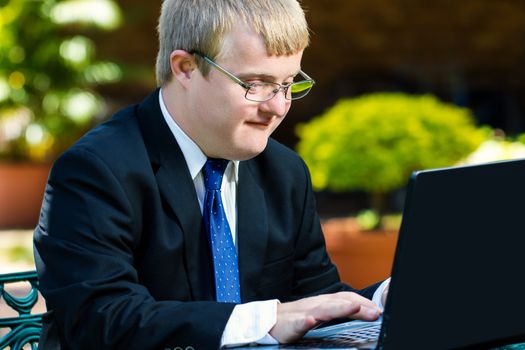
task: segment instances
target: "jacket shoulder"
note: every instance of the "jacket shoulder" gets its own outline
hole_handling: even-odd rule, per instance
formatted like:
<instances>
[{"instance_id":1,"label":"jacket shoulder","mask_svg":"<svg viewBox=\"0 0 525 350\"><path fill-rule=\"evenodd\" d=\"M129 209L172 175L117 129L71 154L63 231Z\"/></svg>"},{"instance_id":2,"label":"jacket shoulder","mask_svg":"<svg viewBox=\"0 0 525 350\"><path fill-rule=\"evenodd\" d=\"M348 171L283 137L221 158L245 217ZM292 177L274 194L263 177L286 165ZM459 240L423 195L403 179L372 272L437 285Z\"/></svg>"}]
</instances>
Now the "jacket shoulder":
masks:
<instances>
[{"instance_id":1,"label":"jacket shoulder","mask_svg":"<svg viewBox=\"0 0 525 350\"><path fill-rule=\"evenodd\" d=\"M89 153L100 159L105 163L115 166L140 159L141 156L147 157L146 150L136 114L137 105L133 105L121 110L114 115L107 121L97 126L88 132L83 136L58 159L74 156L75 155Z\"/></svg>"}]
</instances>

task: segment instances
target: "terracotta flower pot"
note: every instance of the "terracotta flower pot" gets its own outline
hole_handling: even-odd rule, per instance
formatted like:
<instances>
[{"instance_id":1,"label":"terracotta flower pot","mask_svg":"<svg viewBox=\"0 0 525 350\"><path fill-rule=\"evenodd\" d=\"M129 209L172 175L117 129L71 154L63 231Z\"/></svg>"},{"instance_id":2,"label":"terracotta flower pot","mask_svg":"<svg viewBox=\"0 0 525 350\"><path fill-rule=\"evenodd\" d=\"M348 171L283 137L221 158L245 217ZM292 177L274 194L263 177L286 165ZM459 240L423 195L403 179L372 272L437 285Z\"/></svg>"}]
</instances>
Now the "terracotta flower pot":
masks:
<instances>
[{"instance_id":1,"label":"terracotta flower pot","mask_svg":"<svg viewBox=\"0 0 525 350\"><path fill-rule=\"evenodd\" d=\"M347 283L356 288L362 288L384 279L390 275L398 236L398 231L360 231L352 221L345 219L332 219L323 223L323 228L328 252L332 260L337 267L342 281Z\"/></svg>"},{"instance_id":2,"label":"terracotta flower pot","mask_svg":"<svg viewBox=\"0 0 525 350\"><path fill-rule=\"evenodd\" d=\"M0 162L0 228L33 228L37 223L45 186L50 169L50 164L12 163Z\"/></svg>"}]
</instances>

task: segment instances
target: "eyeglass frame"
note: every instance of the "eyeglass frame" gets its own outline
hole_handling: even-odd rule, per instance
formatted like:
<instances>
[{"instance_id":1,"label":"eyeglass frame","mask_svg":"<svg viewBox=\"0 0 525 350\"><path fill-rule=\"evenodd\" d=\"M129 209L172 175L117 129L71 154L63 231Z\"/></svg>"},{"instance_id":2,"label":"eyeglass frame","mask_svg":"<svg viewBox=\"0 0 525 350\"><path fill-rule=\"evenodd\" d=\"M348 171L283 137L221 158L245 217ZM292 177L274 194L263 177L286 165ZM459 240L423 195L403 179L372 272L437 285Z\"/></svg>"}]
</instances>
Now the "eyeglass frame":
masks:
<instances>
[{"instance_id":1,"label":"eyeglass frame","mask_svg":"<svg viewBox=\"0 0 525 350\"><path fill-rule=\"evenodd\" d=\"M265 100L255 100L248 98L248 94L250 89L257 83L247 83L243 81L235 75L224 68L205 55L200 53L196 51L190 53L199 57L225 75L233 81L242 87L246 90L245 99L255 102L265 102L270 100L276 96L279 91L283 90L285 99L290 100L296 100L300 99L304 97L308 94L315 84L315 80L313 79L300 69L299 73L306 79L284 85L278 83L272 82L264 82L262 83L269 84L280 87L273 90L273 95ZM303 95L294 99L290 93L290 98L287 98L287 94L288 90L291 86L297 84L304 83L308 82L312 84L308 91Z\"/></svg>"}]
</instances>

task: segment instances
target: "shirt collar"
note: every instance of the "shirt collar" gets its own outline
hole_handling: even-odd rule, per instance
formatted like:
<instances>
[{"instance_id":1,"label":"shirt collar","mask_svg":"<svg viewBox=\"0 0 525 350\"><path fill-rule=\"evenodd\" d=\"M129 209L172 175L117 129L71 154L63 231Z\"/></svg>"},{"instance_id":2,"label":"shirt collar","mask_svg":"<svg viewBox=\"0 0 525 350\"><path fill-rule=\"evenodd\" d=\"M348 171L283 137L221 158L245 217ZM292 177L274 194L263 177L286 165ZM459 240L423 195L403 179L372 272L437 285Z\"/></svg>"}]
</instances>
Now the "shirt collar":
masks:
<instances>
[{"instance_id":1,"label":"shirt collar","mask_svg":"<svg viewBox=\"0 0 525 350\"><path fill-rule=\"evenodd\" d=\"M167 109L162 94L162 88L159 91L159 103L162 114L172 133L180 147L185 159L192 178L194 180L200 172L207 160L207 156L202 151L199 147L178 125ZM234 179L237 184L238 181L238 173L239 161L234 159L228 166L231 170ZM229 165L233 163L233 166Z\"/></svg>"}]
</instances>

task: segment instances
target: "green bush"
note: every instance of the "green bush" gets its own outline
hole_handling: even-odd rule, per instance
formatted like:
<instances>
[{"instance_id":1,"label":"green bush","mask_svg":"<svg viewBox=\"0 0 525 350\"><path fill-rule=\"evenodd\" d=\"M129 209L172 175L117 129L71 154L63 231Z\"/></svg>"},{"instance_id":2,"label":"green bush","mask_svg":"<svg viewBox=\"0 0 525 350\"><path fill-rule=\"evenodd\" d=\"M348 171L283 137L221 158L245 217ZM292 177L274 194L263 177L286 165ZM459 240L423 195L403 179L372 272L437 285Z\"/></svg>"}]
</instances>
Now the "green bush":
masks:
<instances>
[{"instance_id":1,"label":"green bush","mask_svg":"<svg viewBox=\"0 0 525 350\"><path fill-rule=\"evenodd\" d=\"M324 113L308 122L298 126L297 130L300 140L297 146L298 152L305 160L311 172L313 185L317 189L329 189L335 191L361 190L376 194L384 194L405 185L412 171L422 169L451 166L475 150L487 136L487 130L476 127L471 112L467 109L444 103L430 95L422 95L418 96L399 93L377 93L354 98L341 99Z\"/></svg>"}]
</instances>

